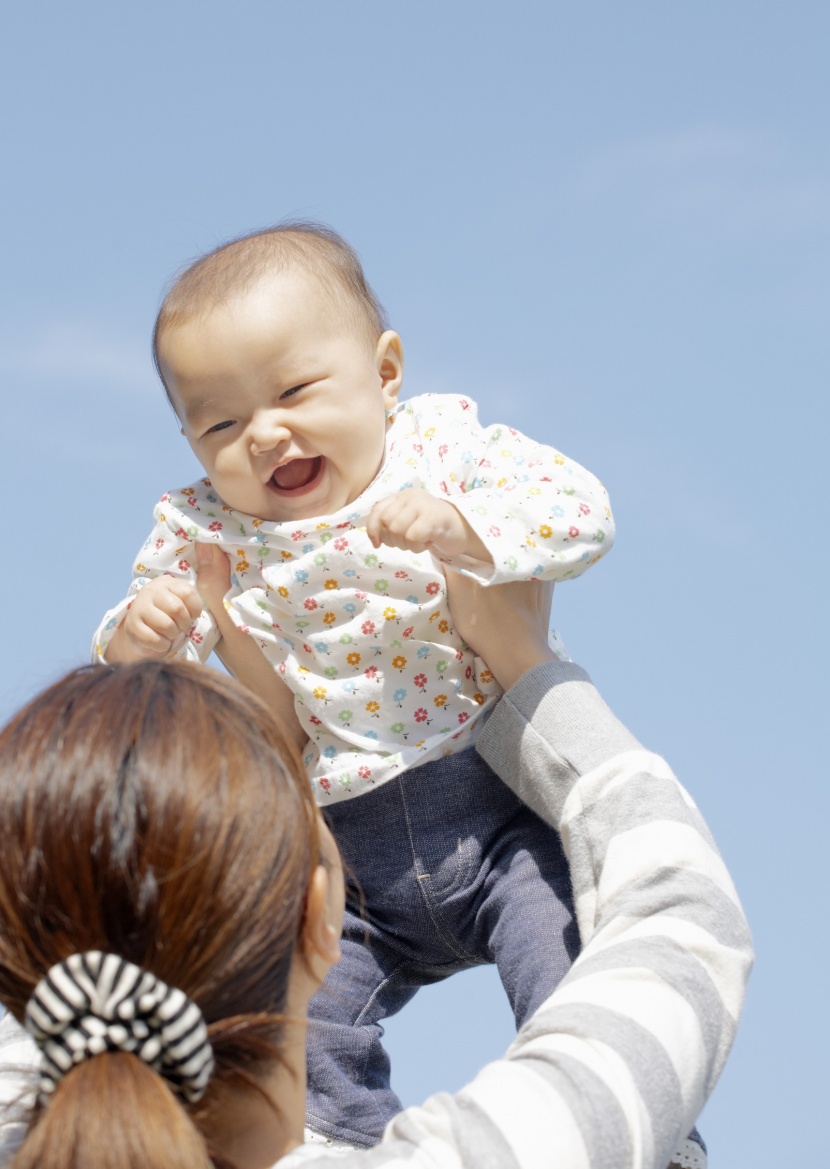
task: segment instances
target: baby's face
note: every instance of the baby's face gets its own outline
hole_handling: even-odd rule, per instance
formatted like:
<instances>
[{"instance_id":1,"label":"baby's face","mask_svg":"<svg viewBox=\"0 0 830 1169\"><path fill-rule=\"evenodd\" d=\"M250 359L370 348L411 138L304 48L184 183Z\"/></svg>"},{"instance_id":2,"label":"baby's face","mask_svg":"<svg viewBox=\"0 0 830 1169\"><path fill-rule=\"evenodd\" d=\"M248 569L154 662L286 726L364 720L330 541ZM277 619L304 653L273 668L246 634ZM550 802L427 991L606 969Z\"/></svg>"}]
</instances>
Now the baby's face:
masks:
<instances>
[{"instance_id":1,"label":"baby's face","mask_svg":"<svg viewBox=\"0 0 830 1169\"><path fill-rule=\"evenodd\" d=\"M384 456L387 410L395 406L402 375L402 356L398 335L387 331L373 347L326 292L302 272L288 272L270 276L238 298L182 326L169 328L161 338L158 357L190 446L225 503L250 516L271 521L303 520L336 512L357 498L375 477Z\"/></svg>"}]
</instances>

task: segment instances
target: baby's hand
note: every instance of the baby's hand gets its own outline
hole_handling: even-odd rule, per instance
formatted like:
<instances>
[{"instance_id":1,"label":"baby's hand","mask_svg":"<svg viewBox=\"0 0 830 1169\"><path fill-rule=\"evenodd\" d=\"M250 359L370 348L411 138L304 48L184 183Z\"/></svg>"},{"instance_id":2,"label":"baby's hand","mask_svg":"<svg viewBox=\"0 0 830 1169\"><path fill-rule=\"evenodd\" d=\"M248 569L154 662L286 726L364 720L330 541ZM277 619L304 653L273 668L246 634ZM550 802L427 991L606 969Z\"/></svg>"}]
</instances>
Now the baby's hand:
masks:
<instances>
[{"instance_id":1,"label":"baby's hand","mask_svg":"<svg viewBox=\"0 0 830 1169\"><path fill-rule=\"evenodd\" d=\"M183 580L163 575L147 583L136 596L107 648L106 657L107 662L128 662L144 660L162 660L174 653L181 647L193 624L202 611L202 602L195 588Z\"/></svg>"},{"instance_id":2,"label":"baby's hand","mask_svg":"<svg viewBox=\"0 0 830 1169\"><path fill-rule=\"evenodd\" d=\"M409 488L387 498L374 505L370 513L366 531L375 549L383 544L415 552L429 551L448 560L464 555L486 563L492 563L492 558L484 545L462 514L451 503L437 498L422 488Z\"/></svg>"}]
</instances>

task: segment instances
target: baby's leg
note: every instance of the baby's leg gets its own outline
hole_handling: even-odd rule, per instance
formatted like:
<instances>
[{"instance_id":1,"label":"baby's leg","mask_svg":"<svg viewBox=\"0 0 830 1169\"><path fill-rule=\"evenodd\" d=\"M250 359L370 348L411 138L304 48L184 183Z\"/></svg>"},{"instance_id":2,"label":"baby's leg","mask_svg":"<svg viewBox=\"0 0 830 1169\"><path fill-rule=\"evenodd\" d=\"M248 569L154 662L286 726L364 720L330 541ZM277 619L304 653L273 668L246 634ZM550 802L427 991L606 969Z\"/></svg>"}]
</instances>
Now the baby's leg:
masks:
<instances>
[{"instance_id":1,"label":"baby's leg","mask_svg":"<svg viewBox=\"0 0 830 1169\"><path fill-rule=\"evenodd\" d=\"M372 793L330 808L331 825L346 860L366 896L366 919L362 922L356 901L349 906L343 959L311 1002L308 1127L331 1137L365 1145L375 1143L400 1104L390 1085L389 1061L381 1045L381 1021L401 1008L420 987L459 970L495 960L495 941L504 933L502 973L520 1022L548 995L570 966L578 945L567 865L557 835L541 823L471 749L412 769ZM508 934L500 928L499 903L503 867L512 871L514 883L542 884L536 908ZM545 944L532 947L535 961L510 976L506 954L532 948L519 939L528 931L542 936ZM522 839L528 822L544 837L547 868L543 880Z\"/></svg>"},{"instance_id":2,"label":"baby's leg","mask_svg":"<svg viewBox=\"0 0 830 1169\"><path fill-rule=\"evenodd\" d=\"M367 926L361 919L353 901L346 908L341 958L310 1003L307 1047L308 1073L306 1124L312 1131L337 1140L363 1146L377 1143L388 1121L402 1106L391 1087L389 1058L381 1042L383 1031L380 1020L398 1012L419 988L404 957L388 945L378 930Z\"/></svg>"},{"instance_id":3,"label":"baby's leg","mask_svg":"<svg viewBox=\"0 0 830 1169\"><path fill-rule=\"evenodd\" d=\"M579 953L579 937L573 909L570 872L558 834L518 800L510 815L505 816L483 857L482 868L486 875L476 917L480 931L476 948L496 964L519 1029L557 987ZM504 786L482 761L478 760L485 789L494 783Z\"/></svg>"},{"instance_id":4,"label":"baby's leg","mask_svg":"<svg viewBox=\"0 0 830 1169\"><path fill-rule=\"evenodd\" d=\"M413 787L407 774L360 798L336 804L329 811L329 820L347 867L363 893L364 905L350 882L341 959L309 1005L307 1126L318 1134L364 1147L378 1143L388 1122L402 1107L390 1084L390 1064L382 1043L382 1020L402 1009L419 987L439 980L475 961L452 944L452 933L437 929L424 896L424 872L437 883L449 867L449 885L457 872L457 837L453 829L441 834L425 870L418 826L420 800L411 798Z\"/></svg>"}]
</instances>

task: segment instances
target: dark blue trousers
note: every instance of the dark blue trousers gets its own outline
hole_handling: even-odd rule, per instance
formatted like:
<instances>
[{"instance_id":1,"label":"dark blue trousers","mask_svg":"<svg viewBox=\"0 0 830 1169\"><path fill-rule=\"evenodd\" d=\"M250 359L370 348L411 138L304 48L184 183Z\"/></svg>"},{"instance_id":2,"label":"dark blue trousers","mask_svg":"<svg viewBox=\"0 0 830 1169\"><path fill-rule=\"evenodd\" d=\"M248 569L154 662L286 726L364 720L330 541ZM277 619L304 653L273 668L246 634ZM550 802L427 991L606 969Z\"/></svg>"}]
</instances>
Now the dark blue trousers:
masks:
<instances>
[{"instance_id":1,"label":"dark blue trousers","mask_svg":"<svg viewBox=\"0 0 830 1169\"><path fill-rule=\"evenodd\" d=\"M382 1020L396 1013L424 986L476 965L495 962L519 1027L554 990L580 950L573 909L569 871L558 834L521 803L472 749L410 769L369 794L333 805L327 813L349 876L343 957L311 1001L308 1046L308 1125L320 1133L364 1146L378 1143L387 1122L402 1107L390 1084L390 1062L382 1044Z\"/></svg>"}]
</instances>

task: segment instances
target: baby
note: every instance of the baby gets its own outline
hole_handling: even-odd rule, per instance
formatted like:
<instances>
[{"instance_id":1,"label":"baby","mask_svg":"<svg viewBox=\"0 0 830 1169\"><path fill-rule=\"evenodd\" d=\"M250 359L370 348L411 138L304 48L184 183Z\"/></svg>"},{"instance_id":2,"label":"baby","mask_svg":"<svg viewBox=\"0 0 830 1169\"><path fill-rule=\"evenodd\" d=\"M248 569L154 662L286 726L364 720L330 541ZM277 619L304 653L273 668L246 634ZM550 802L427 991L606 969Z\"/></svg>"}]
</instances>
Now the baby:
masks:
<instances>
[{"instance_id":1,"label":"baby","mask_svg":"<svg viewBox=\"0 0 830 1169\"><path fill-rule=\"evenodd\" d=\"M179 278L162 305L155 329L155 357L167 394L207 478L163 497L155 511L155 527L139 555L129 596L106 615L95 637L95 654L110 661L182 655L203 662L217 645L223 620L249 635L269 665L268 699L296 721L311 783L366 900L348 902L342 961L313 1005L309 1045L309 1126L330 1139L362 1145L374 1144L400 1104L391 1089L380 1021L396 1011L422 986L470 965L496 961L519 1026L552 992L578 950L568 871L557 835L514 798L471 748L500 691L489 671L454 631L445 573L454 569L490 584L536 578L558 581L577 576L602 556L613 540L613 526L605 490L582 466L504 426L481 427L473 401L463 396L428 394L400 403L403 351L349 246L326 227L296 223L233 241L200 260ZM219 547L232 563L225 613L215 620L196 592L197 543Z\"/></svg>"}]
</instances>

